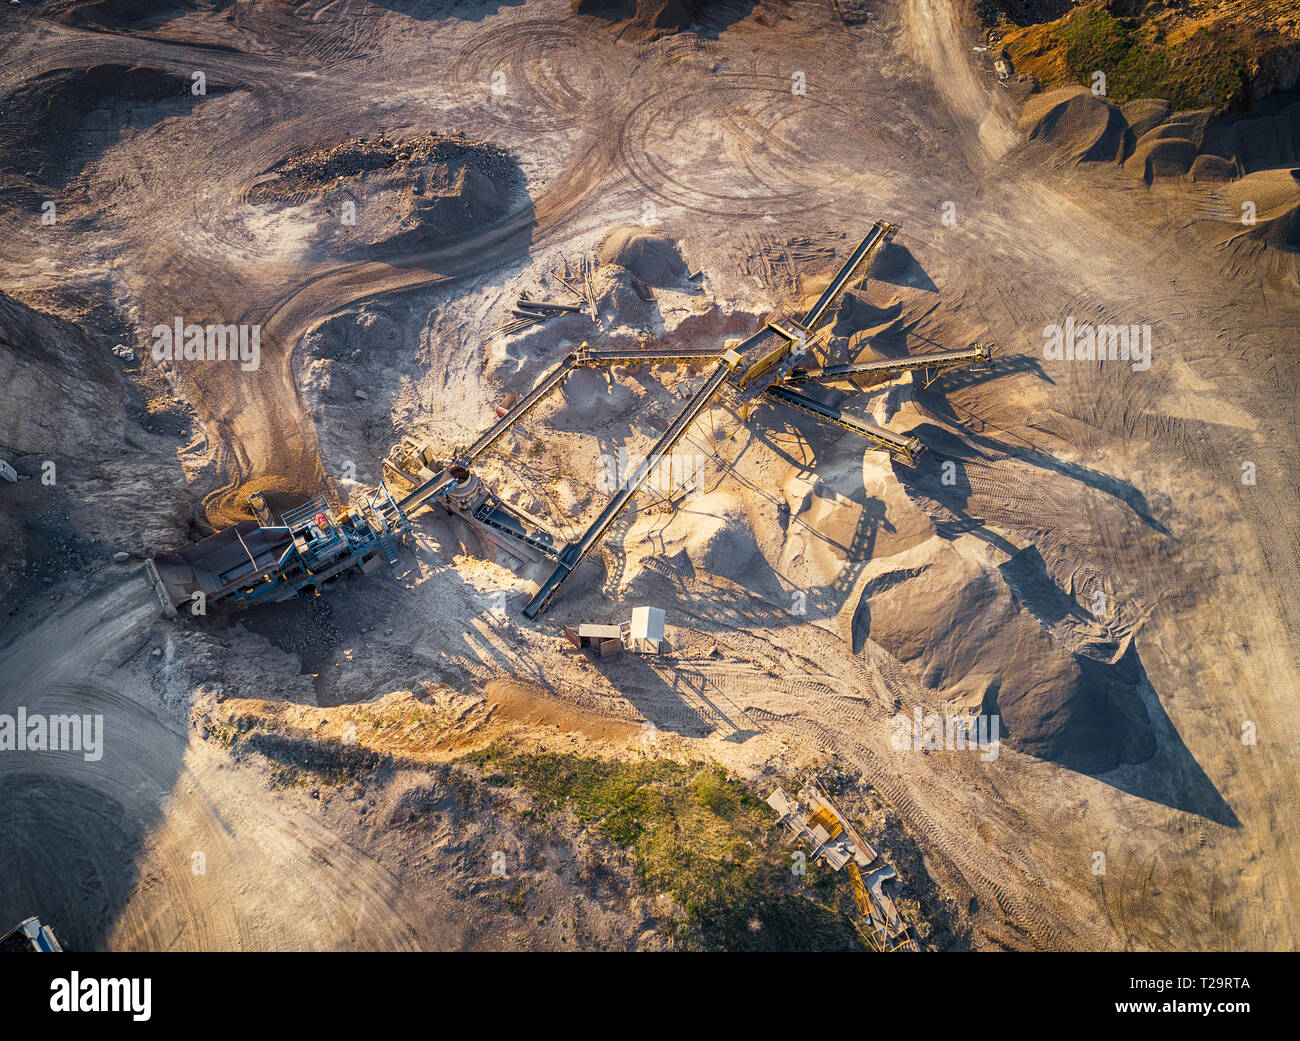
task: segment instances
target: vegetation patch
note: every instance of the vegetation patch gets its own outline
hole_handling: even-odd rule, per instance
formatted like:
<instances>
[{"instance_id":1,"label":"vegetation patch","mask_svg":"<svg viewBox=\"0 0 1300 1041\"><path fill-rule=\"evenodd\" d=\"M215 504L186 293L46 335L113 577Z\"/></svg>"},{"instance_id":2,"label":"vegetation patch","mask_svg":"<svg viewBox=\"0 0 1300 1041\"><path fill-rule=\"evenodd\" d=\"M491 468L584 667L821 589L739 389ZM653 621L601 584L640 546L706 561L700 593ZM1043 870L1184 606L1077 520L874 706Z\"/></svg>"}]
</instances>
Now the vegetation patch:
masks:
<instances>
[{"instance_id":1,"label":"vegetation patch","mask_svg":"<svg viewBox=\"0 0 1300 1041\"><path fill-rule=\"evenodd\" d=\"M459 760L477 768L486 783L526 791L538 815L568 809L588 828L631 853L638 881L647 894L663 905L664 930L676 948L700 950L860 950L864 946L852 923L855 912L847 885L837 885L825 866L809 862L805 877L791 871L791 850L780 842L772 812L739 781L718 767L659 759L627 762L548 752L520 752L498 743Z\"/></svg>"},{"instance_id":2,"label":"vegetation patch","mask_svg":"<svg viewBox=\"0 0 1300 1041\"><path fill-rule=\"evenodd\" d=\"M1095 72L1105 73L1105 96L1120 104L1139 97L1167 99L1175 109L1240 107L1248 100L1249 89L1247 44L1226 26L1199 29L1173 43L1161 22L1116 17L1102 4L1077 9L1053 22L1008 31L1003 41L1018 72L1033 73L1043 86L1077 83L1092 86Z\"/></svg>"}]
</instances>

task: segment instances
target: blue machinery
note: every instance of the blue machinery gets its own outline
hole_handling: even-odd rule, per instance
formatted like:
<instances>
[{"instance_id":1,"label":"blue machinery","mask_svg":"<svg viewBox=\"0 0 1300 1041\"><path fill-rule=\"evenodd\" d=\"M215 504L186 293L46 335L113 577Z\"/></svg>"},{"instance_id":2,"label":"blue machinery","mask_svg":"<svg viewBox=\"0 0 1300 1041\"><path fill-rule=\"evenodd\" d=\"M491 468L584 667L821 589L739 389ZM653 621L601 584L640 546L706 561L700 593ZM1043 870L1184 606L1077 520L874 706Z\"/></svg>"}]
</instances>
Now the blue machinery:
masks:
<instances>
[{"instance_id":1,"label":"blue machinery","mask_svg":"<svg viewBox=\"0 0 1300 1041\"><path fill-rule=\"evenodd\" d=\"M401 499L394 499L383 481L360 508L347 508L337 517L322 497L284 514L278 527L256 495L251 500L261 524L245 520L175 554L148 561L149 574L165 610L171 613L201 592L207 603L229 601L241 606L287 599L356 565L366 572L383 560L395 567L396 548L410 530L409 516L434 502L465 520L491 542L524 559L554 562L554 570L523 609L524 617L535 619L637 494L651 474L724 387L730 386L746 415L758 394L856 434L910 466L925 448L915 437L894 433L794 389L789 385L848 380L863 388L910 371L918 373L927 387L947 368L992 362L986 345L909 357L812 368L799 366L829 337L830 324L817 328L845 289L897 227L877 220L802 321L775 319L732 349L691 351L683 348L591 349L585 342L565 357L478 439L448 463L437 460L432 446L407 437L383 460L383 474L412 487ZM471 470L478 458L537 407L576 368L616 364L679 364L708 366L708 378L683 406L641 464L617 490L604 510L576 542L562 544L537 520L499 500ZM774 336L775 346L756 353Z\"/></svg>"},{"instance_id":2,"label":"blue machinery","mask_svg":"<svg viewBox=\"0 0 1300 1041\"><path fill-rule=\"evenodd\" d=\"M368 573L385 563L392 568L398 563L397 548L409 532L409 522L383 483L366 496L363 504L336 511L322 495L283 514L277 526L261 494L249 497L258 521L241 521L173 554L160 554L146 562L146 571L166 615L172 617L183 607L198 615L215 605L242 607L288 600L306 588L318 589L352 567Z\"/></svg>"}]
</instances>

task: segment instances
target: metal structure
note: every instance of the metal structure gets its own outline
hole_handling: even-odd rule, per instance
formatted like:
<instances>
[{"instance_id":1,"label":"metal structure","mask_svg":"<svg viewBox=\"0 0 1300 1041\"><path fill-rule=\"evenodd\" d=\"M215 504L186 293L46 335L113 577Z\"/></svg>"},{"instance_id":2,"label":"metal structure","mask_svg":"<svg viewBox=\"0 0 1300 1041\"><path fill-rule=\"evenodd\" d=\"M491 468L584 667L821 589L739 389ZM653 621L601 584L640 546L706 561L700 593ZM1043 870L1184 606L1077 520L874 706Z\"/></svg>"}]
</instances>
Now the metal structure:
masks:
<instances>
[{"instance_id":1,"label":"metal structure","mask_svg":"<svg viewBox=\"0 0 1300 1041\"><path fill-rule=\"evenodd\" d=\"M807 369L793 368L785 379L786 383L850 381L861 388L892 379L906 372L919 372L923 386L928 387L945 371L951 368L982 364L991 367L992 351L988 345L976 345L966 349L913 356L901 359L881 359Z\"/></svg>"},{"instance_id":2,"label":"metal structure","mask_svg":"<svg viewBox=\"0 0 1300 1041\"><path fill-rule=\"evenodd\" d=\"M165 615L172 618L186 604L193 613L203 613L213 605L244 607L287 600L308 588L317 589L352 567L368 572L386 563L390 568L398 564L397 548L410 531L407 517L383 483L366 495L361 505L335 510L322 495L283 514L277 526L261 494L250 496L250 503L258 519L239 522L175 553L159 554L146 561L146 571Z\"/></svg>"},{"instance_id":3,"label":"metal structure","mask_svg":"<svg viewBox=\"0 0 1300 1041\"><path fill-rule=\"evenodd\" d=\"M55 953L63 952L63 948L50 927L42 924L38 917L29 917L0 937L0 953L19 952Z\"/></svg>"},{"instance_id":4,"label":"metal structure","mask_svg":"<svg viewBox=\"0 0 1300 1041\"><path fill-rule=\"evenodd\" d=\"M840 811L815 779L811 778L793 799L780 786L773 790L765 801L791 833L792 840L804 843L812 860L820 860L834 871L846 870L855 903L863 920L862 925L854 924L866 941L875 949L891 951L918 951L912 925L903 916L883 886L886 881L897 879L897 872L858 832L848 817ZM870 874L864 879L862 870Z\"/></svg>"},{"instance_id":5,"label":"metal structure","mask_svg":"<svg viewBox=\"0 0 1300 1041\"><path fill-rule=\"evenodd\" d=\"M830 337L830 325L823 323L842 294L897 228L885 221L876 221L802 320L773 316L756 332L731 349L647 348L594 350L585 342L551 369L468 447L455 452L452 463L436 462L432 448L405 438L384 462L385 471L414 486L397 505L408 512L434 501L465 519L492 542L523 558L553 560L555 569L523 609L524 617L534 619L545 610L568 578L598 544L658 466L715 398L727 389L746 413L759 395L856 434L910 466L925 449L916 437L895 433L795 389L792 385L851 380L864 387L909 372L919 373L927 387L946 369L992 361L988 347L834 366L804 367L799 362L812 356ZM562 545L539 522L500 502L471 472L476 461L527 416L577 368L618 365L667 364L701 366L708 376L688 399L638 467L621 484L597 518L577 540Z\"/></svg>"},{"instance_id":6,"label":"metal structure","mask_svg":"<svg viewBox=\"0 0 1300 1041\"><path fill-rule=\"evenodd\" d=\"M555 569L523 609L524 617L535 620L631 503L660 464L714 400L726 390L746 417L756 400L779 403L854 434L910 466L925 449L916 437L895 433L793 388L797 385L850 381L860 388L909 372L918 373L927 387L947 368L992 362L988 347L831 366L803 366L830 337L830 323L823 324L843 292L898 228L879 219L801 320L777 315L733 348L676 348L592 349L585 341L550 370L523 397L508 396L496 409L497 420L468 447L454 449L451 461L437 459L433 446L405 437L382 462L384 477L410 487L396 499L383 481L362 506L336 515L322 497L284 515L277 526L259 496L250 498L259 522L243 521L181 551L148 561L148 573L166 613L198 598L209 604L227 601L242 605L285 600L354 566L368 568L379 557L396 566L396 547L409 530L409 516L434 503L465 520L488 540L523 560L551 560ZM707 378L685 402L642 462L622 482L598 517L576 541L562 542L538 520L500 500L472 470L476 462L566 380L576 368L665 364L700 366ZM575 306L523 300L548 313L565 313Z\"/></svg>"}]
</instances>

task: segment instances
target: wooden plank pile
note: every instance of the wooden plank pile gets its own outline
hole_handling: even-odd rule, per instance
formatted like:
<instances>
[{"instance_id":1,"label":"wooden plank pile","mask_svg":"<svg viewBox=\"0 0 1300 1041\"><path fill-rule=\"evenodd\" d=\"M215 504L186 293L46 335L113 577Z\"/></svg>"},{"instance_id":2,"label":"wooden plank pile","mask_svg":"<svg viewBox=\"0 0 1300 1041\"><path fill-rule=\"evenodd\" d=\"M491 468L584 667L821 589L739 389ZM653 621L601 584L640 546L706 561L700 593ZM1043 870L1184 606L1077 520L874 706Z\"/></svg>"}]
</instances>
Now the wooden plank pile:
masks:
<instances>
[{"instance_id":1,"label":"wooden plank pile","mask_svg":"<svg viewBox=\"0 0 1300 1041\"><path fill-rule=\"evenodd\" d=\"M596 315L595 295L591 277L595 264L584 256L571 266L566 258L562 257L561 269L551 273L555 280L577 299L577 303L554 300L534 299L526 292L521 293L511 310L510 315L495 331L500 334L509 335L559 315L574 313L587 313L594 319Z\"/></svg>"}]
</instances>

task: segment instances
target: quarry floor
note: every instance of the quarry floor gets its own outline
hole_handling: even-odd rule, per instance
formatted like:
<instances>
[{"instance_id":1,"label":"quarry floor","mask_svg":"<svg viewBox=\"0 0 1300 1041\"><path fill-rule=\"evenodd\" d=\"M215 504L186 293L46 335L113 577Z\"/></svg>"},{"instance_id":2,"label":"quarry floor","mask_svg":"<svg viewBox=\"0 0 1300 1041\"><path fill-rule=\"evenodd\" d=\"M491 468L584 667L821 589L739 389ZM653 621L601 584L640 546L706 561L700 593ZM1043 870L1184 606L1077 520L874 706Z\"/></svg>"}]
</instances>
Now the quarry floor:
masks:
<instances>
[{"instance_id":1,"label":"quarry floor","mask_svg":"<svg viewBox=\"0 0 1300 1041\"><path fill-rule=\"evenodd\" d=\"M41 234L29 212L0 212L4 293L87 322L102 297L120 330L148 328L154 315L216 314L264 326L262 368L249 378L143 379L142 393L195 416L190 444L155 445L159 503L192 505L159 513L139 484L114 492L116 456L104 462L97 522L138 559L9 594L0 641L1 710L103 712L108 746L99 763L68 755L1 759L0 920L41 913L75 949L355 949L561 946L559 929L488 913L477 902L497 835L484 823L443 842L384 827L420 779L399 768L325 795L272 783L268 766L232 757L202 724L224 698L340 707L439 681L481 696L525 741L610 755L662 754L719 762L760 786L775 772L841 766L892 803L925 856L925 867L979 949L1295 949L1300 860L1297 685L1296 286L1293 273L1236 251L1204 188L1145 184L1111 164L1063 165L1026 146L1013 98L981 64L979 28L949 0L873 5L865 23L845 25L831 3L766 4L706 31L638 40L557 0L419 13L347 0L303 6L283 25L199 14L131 35L43 21L5 51L0 91L47 70L114 64L205 70L212 95L194 111L102 141L59 240ZM1113 635L1138 649L1157 754L1146 762L1089 774L1007 748L991 763L967 752L900 753L891 745L896 710L944 711L944 699L860 629L858 609L873 561L912 550L923 522L906 471L851 438L771 409L717 409L718 442L697 426L686 448L705 461L699 489L674 513L643 507L577 575L539 625L517 614L546 569L504 565L454 519L422 514L396 575L366 576L322 597L234 618L160 620L138 557L239 517L252 486L310 494L349 471L372 482L395 431L466 444L506 390L523 391L580 338L630 344L642 333L690 341L740 336L771 309L806 302L878 217L897 224L907 264L874 274L859 295L902 316L890 329L914 351L995 342L997 366L871 400L940 445L977 445L966 509L949 538L958 556L992 568L1026 546L1050 547L1054 575L1073 597L1105 590ZM515 155L527 185L512 213L486 229L398 257L341 261L311 249L312 230L240 208L248 183L293 150L352 137L433 129L489 140ZM686 374L639 372L576 383L484 470L506 497L538 513L591 487L610 449L647 444ZM645 222L679 242L697 283L659 292L650 313L549 322L515 338L493 333L514 299L619 226ZM1044 363L1042 328L1068 315L1155 327L1153 368ZM559 622L617 620L641 602L667 609L670 645L662 654L593 661L568 652ZM609 946L650 946L646 911L556 883L549 896L560 918L582 914ZM835 533L782 509L802 495L822 500ZM1138 490L1156 524L1135 522L1114 487ZM347 376L320 364L381 341ZM914 626L924 639L941 603L920 601ZM1021 654L994 631L982 655ZM851 541L869 503L875 525L865 543ZM689 573L654 563L685 551ZM804 553L818 564L784 580Z\"/></svg>"}]
</instances>

